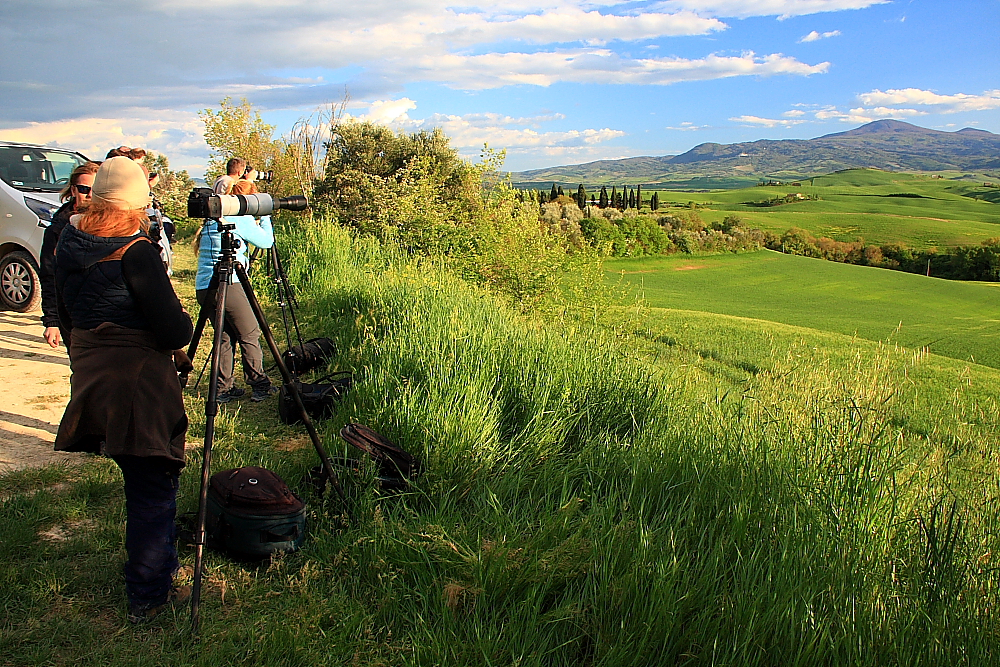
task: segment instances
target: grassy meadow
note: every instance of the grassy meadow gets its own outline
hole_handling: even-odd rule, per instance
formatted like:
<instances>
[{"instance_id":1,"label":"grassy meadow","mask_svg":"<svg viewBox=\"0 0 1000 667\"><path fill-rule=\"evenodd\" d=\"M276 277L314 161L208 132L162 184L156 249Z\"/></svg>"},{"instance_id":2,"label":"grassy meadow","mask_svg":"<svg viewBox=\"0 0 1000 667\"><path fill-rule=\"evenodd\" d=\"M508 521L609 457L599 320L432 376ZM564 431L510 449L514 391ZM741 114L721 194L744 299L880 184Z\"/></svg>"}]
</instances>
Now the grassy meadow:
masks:
<instances>
[{"instance_id":1,"label":"grassy meadow","mask_svg":"<svg viewBox=\"0 0 1000 667\"><path fill-rule=\"evenodd\" d=\"M1000 284L951 281L883 269L843 264L764 250L755 253L702 256L681 255L607 260L604 266L608 282L622 283L649 307L700 311L777 322L914 348L928 347L932 353L1000 368Z\"/></svg>"},{"instance_id":2,"label":"grassy meadow","mask_svg":"<svg viewBox=\"0 0 1000 667\"><path fill-rule=\"evenodd\" d=\"M0 665L656 665L985 665L997 662L1000 523L996 510L1000 371L913 349L828 332L698 311L711 302L739 303L732 291L745 280L744 300L764 304L764 290L785 289L770 304L790 313L810 300L766 267L769 254L679 260L718 263L718 268L674 272L704 284L705 293L661 282L668 311L640 303L611 309L568 308L556 317L527 314L428 261L418 262L328 224L292 225L282 230L289 274L299 290L305 335L331 335L341 350L333 366L353 369L358 384L321 431L333 454L341 451L333 434L349 419L370 424L424 459L426 471L406 494L386 495L373 490L373 471L343 479L356 519L348 524L339 502L314 495L304 478L317 459L302 430L278 423L273 403L232 402L220 410L215 468L265 464L286 478L310 503L310 537L301 551L255 567L210 554L200 643L188 638L186 610L138 628L127 626L122 578L124 510L120 478L114 465L94 457L81 466L21 471L0 478ZM190 465L181 480L180 511L195 509L204 397L188 389ZM893 333L896 302L873 287L873 339ZM989 310L974 289L962 297L979 323ZM191 269L180 268L178 289L191 300ZM945 313L944 291L913 302L934 302ZM708 289L710 271L723 284ZM817 303L817 316L834 308Z\"/></svg>"},{"instance_id":3,"label":"grassy meadow","mask_svg":"<svg viewBox=\"0 0 1000 667\"><path fill-rule=\"evenodd\" d=\"M850 242L862 237L869 245L900 244L916 249L978 244L982 241L1000 236L1000 212L994 204L1000 189L982 187L984 181L956 180L949 178L933 178L929 175L886 172L866 169L855 169L799 181L800 185L768 186L706 192L659 191L659 200L680 207L692 202L711 210L700 212L705 220L721 218L728 213L736 213L750 226L781 234L793 226L805 229L817 237L825 236L838 241ZM761 208L753 204L794 193L820 198Z\"/></svg>"}]
</instances>

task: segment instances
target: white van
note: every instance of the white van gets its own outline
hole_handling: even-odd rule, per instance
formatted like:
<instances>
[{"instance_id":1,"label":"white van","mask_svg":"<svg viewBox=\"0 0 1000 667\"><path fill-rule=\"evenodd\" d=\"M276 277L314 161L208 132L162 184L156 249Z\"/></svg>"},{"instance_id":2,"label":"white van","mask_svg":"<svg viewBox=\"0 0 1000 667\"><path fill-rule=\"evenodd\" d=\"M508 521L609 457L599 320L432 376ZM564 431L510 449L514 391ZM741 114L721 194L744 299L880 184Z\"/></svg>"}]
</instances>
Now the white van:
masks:
<instances>
[{"instance_id":1,"label":"white van","mask_svg":"<svg viewBox=\"0 0 1000 667\"><path fill-rule=\"evenodd\" d=\"M38 275L39 257L44 230L60 206L59 193L67 186L72 171L88 159L81 154L63 149L34 145L0 141L0 306L23 313L39 307L41 292Z\"/></svg>"}]
</instances>

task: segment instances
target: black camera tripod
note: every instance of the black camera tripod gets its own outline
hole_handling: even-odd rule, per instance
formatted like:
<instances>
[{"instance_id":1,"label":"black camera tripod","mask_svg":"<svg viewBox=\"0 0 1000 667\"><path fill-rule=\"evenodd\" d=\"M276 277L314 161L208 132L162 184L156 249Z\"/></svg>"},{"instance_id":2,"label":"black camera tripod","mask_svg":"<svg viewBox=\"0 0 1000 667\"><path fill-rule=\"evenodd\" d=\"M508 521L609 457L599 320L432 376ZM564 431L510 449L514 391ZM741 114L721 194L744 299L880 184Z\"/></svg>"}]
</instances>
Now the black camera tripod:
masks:
<instances>
[{"instance_id":1,"label":"black camera tripod","mask_svg":"<svg viewBox=\"0 0 1000 667\"><path fill-rule=\"evenodd\" d=\"M211 472L211 460L215 431L215 418L218 412L218 380L220 365L222 336L225 324L227 291L234 272L241 282L249 303L283 380L286 390L290 392L318 455L327 478L346 507L346 498L333 467L333 463L326 451L304 405L300 392L284 362L249 280L246 269L236 259L236 251L242 242L233 235L235 225L218 218L216 223L221 234L221 255L214 269L218 283L215 312L212 320L214 333L208 394L205 405L206 422L198 509L195 532L195 553L194 582L191 601L192 635L198 633L200 596L203 574L203 556L206 539L207 496ZM206 317L199 317L199 326L187 352L193 360Z\"/></svg>"}]
</instances>

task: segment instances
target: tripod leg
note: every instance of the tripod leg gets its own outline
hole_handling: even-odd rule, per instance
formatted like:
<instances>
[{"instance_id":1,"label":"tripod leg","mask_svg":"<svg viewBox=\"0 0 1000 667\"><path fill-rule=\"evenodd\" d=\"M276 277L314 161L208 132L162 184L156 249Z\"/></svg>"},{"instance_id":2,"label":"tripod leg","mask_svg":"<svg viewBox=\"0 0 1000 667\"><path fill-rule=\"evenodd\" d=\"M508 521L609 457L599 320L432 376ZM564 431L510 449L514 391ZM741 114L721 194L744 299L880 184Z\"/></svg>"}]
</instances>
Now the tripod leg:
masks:
<instances>
[{"instance_id":1,"label":"tripod leg","mask_svg":"<svg viewBox=\"0 0 1000 667\"><path fill-rule=\"evenodd\" d=\"M234 266L252 309L281 375L284 383L293 396L297 407L326 473L349 515L350 511L346 504L346 497L333 467L333 463L325 449L303 403L301 395L293 380L292 375L282 360L277 346L259 303L251 286L246 271L237 261Z\"/></svg>"},{"instance_id":2,"label":"tripod leg","mask_svg":"<svg viewBox=\"0 0 1000 667\"><path fill-rule=\"evenodd\" d=\"M208 310L204 307L200 307L198 319L194 329L191 342L187 351L188 357L193 362L209 315ZM186 386L189 375L185 372L182 376L181 386Z\"/></svg>"},{"instance_id":3,"label":"tripod leg","mask_svg":"<svg viewBox=\"0 0 1000 667\"><path fill-rule=\"evenodd\" d=\"M274 274L274 280L277 288L278 298L278 303L280 307L286 338L286 343L289 350L293 347L293 342L291 338L291 330L289 326L289 322L288 313L291 312L293 324L295 320L294 312L287 284L283 279L279 266L276 246L272 246L268 254ZM302 349L303 343L300 335L298 335L298 327L296 322L295 328L298 339L298 344Z\"/></svg>"},{"instance_id":4,"label":"tripod leg","mask_svg":"<svg viewBox=\"0 0 1000 667\"><path fill-rule=\"evenodd\" d=\"M203 572L203 556L206 537L207 495L211 470L212 445L214 441L215 420L218 410L217 400L222 338L225 318L225 310L230 268L227 273L223 273L216 292L216 305L213 323L214 329L214 336L208 394L205 407L206 423L198 510L195 537L195 555L194 578L191 601L191 612L192 634L197 634L199 623L199 611ZM208 309L202 308L203 313Z\"/></svg>"}]
</instances>

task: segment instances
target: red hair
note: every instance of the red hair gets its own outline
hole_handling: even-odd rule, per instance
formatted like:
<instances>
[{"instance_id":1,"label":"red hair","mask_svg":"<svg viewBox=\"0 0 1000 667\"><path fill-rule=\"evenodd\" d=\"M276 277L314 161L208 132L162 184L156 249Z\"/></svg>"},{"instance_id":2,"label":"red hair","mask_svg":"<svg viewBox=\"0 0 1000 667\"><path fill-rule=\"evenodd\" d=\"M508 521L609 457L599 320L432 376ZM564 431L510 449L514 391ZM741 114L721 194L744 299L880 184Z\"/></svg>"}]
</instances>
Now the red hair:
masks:
<instances>
[{"instance_id":1,"label":"red hair","mask_svg":"<svg viewBox=\"0 0 1000 667\"><path fill-rule=\"evenodd\" d=\"M145 210L121 210L103 201L97 201L82 215L77 224L79 230L96 236L113 238L118 237L126 237L134 235L138 229L144 232L149 230L149 221ZM107 256L103 261L119 260L135 240Z\"/></svg>"}]
</instances>

